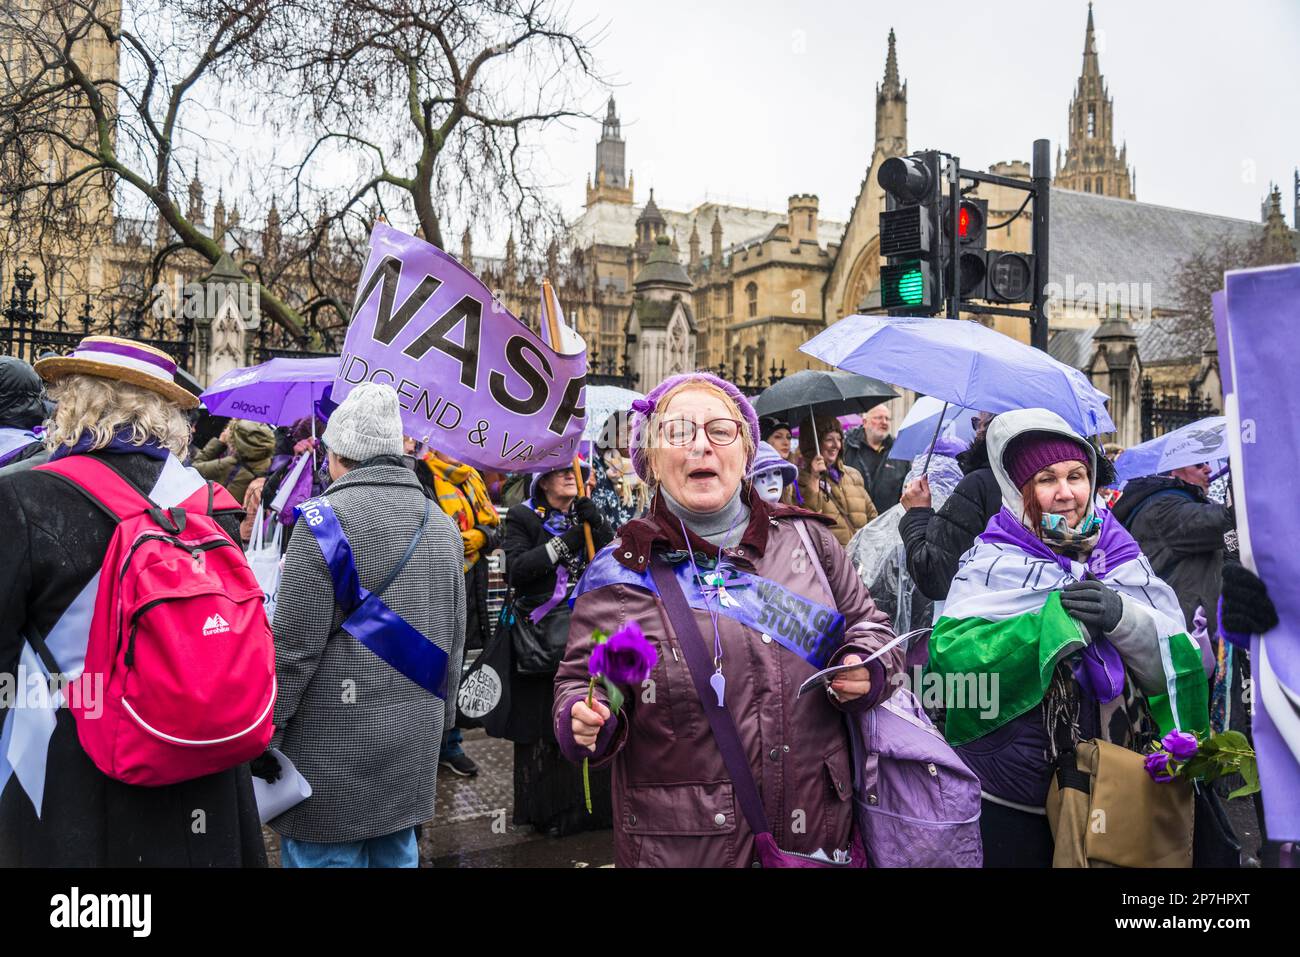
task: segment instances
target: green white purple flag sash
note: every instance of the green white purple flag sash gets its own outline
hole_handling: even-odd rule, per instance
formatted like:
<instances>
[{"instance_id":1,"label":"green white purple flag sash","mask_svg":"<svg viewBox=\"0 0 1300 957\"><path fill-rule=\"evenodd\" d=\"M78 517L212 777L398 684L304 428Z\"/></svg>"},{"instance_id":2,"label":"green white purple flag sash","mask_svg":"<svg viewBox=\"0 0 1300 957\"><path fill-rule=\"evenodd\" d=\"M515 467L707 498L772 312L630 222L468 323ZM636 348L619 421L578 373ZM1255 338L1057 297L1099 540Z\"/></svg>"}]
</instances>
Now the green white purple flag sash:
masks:
<instances>
[{"instance_id":1,"label":"green white purple flag sash","mask_svg":"<svg viewBox=\"0 0 1300 957\"><path fill-rule=\"evenodd\" d=\"M1010 545L980 540L963 558L931 637L930 670L942 675L998 674L1001 699L991 717L988 709L949 707L945 730L950 743L957 745L979 738L1035 707L1045 697L1054 669L1062 659L1086 647L1086 631L1061 606L1060 589L1083 578L1088 569L1078 562L1048 561ZM1154 574L1146 557L1141 555L1103 572L1104 583L1132 601L1124 603L1142 618L1142 629L1158 642L1167 693L1147 698L1162 734L1174 728L1205 733L1208 729L1208 692L1200 650L1188 635L1174 591Z\"/></svg>"}]
</instances>

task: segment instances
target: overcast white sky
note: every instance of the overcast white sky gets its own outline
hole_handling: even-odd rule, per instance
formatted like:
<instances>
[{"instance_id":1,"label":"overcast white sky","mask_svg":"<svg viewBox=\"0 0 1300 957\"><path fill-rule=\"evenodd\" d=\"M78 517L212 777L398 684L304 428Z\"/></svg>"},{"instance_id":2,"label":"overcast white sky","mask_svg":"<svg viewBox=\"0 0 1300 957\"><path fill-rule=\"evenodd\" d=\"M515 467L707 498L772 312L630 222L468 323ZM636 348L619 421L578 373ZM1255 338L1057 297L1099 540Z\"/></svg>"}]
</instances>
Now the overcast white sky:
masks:
<instances>
[{"instance_id":1,"label":"overcast white sky","mask_svg":"<svg viewBox=\"0 0 1300 957\"><path fill-rule=\"evenodd\" d=\"M1000 159L1029 159L1034 138L1049 137L1053 153L1067 134L1067 109L1081 65L1088 4L1074 0L1034 0L895 2L827 0L816 2L660 0L645 4L573 0L573 23L588 21L604 36L595 51L613 82L639 205L652 185L661 204L681 210L711 197L780 210L791 192L816 192L825 218L847 220L874 143L874 95L883 73L888 29L896 30L901 75L908 83L909 148L939 148L958 154L967 168L984 168ZM1103 0L1094 5L1101 68L1114 99L1117 142L1126 139L1141 201L1256 220L1270 179L1282 183L1284 210L1290 222L1292 172L1300 159L1300 1L1244 0L1231 4L1201 0ZM599 127L594 123L550 130L544 140L556 197L570 217L581 212L585 176L592 170ZM494 235L483 244L497 250L504 240Z\"/></svg>"}]
</instances>

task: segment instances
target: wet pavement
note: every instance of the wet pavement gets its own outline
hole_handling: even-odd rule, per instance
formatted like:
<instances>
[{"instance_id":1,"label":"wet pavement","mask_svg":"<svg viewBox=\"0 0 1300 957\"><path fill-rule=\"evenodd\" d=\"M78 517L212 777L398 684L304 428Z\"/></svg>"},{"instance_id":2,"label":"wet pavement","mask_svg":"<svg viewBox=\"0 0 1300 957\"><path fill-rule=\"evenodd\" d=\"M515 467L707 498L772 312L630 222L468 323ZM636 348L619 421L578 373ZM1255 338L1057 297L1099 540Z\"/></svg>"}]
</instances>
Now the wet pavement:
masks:
<instances>
[{"instance_id":1,"label":"wet pavement","mask_svg":"<svg viewBox=\"0 0 1300 957\"><path fill-rule=\"evenodd\" d=\"M445 768L439 769L435 817L422 827L420 837L420 866L425 867L456 868L478 867L493 868L612 867L613 858L613 834L608 830L555 838L536 833L531 827L513 825L513 743L487 737L481 730L465 731L463 747L481 769L475 778L461 778ZM1226 802L1228 815L1243 847L1243 861L1250 867L1259 853L1260 833L1252 801L1245 798ZM270 866L279 867L278 837L268 828L264 828Z\"/></svg>"},{"instance_id":2,"label":"wet pavement","mask_svg":"<svg viewBox=\"0 0 1300 957\"><path fill-rule=\"evenodd\" d=\"M531 826L513 825L513 743L488 737L480 730L464 731L463 747L480 768L478 776L462 779L444 767L439 769L434 819L420 828L420 866L448 868L477 867L497 868L610 867L613 861L613 833L607 830L556 838L536 833ZM278 836L268 828L264 828L270 866L279 867Z\"/></svg>"}]
</instances>

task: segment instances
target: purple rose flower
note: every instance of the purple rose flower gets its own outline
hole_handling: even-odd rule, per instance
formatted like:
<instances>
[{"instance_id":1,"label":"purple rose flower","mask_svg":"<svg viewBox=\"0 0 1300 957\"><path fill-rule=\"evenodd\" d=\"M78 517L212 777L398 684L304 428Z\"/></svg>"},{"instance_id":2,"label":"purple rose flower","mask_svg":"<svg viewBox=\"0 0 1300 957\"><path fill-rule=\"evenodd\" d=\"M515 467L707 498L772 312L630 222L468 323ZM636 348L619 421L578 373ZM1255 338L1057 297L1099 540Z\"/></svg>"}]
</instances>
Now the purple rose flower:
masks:
<instances>
[{"instance_id":1,"label":"purple rose flower","mask_svg":"<svg viewBox=\"0 0 1300 957\"><path fill-rule=\"evenodd\" d=\"M602 676L617 685L639 685L648 677L657 661L657 652L653 644L647 640L637 622L630 622L594 648L589 661L589 673L594 676Z\"/></svg>"},{"instance_id":2,"label":"purple rose flower","mask_svg":"<svg viewBox=\"0 0 1300 957\"><path fill-rule=\"evenodd\" d=\"M1196 737L1192 734L1175 730L1168 733L1162 740L1162 744L1175 760L1185 761L1196 755L1199 745Z\"/></svg>"},{"instance_id":3,"label":"purple rose flower","mask_svg":"<svg viewBox=\"0 0 1300 957\"><path fill-rule=\"evenodd\" d=\"M1146 756L1144 763L1145 770L1154 781L1162 783L1172 781L1175 776L1168 771L1170 753L1163 751L1158 751Z\"/></svg>"}]
</instances>

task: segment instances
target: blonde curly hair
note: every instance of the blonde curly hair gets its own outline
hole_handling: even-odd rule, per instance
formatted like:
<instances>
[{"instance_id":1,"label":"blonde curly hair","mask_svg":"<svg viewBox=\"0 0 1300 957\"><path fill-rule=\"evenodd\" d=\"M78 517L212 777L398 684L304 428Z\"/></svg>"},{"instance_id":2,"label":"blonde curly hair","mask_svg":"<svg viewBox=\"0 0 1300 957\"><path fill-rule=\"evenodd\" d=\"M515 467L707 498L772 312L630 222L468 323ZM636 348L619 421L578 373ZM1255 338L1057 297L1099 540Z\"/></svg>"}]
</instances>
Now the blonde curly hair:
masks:
<instances>
[{"instance_id":1,"label":"blonde curly hair","mask_svg":"<svg viewBox=\"0 0 1300 957\"><path fill-rule=\"evenodd\" d=\"M183 459L188 451L191 432L188 420L180 408L156 392L118 380L83 374L67 374L47 386L48 395L56 404L55 411L47 422L46 447L53 452L61 446L73 447L88 433L91 451L107 447L117 433L129 431L128 441L139 446L152 439Z\"/></svg>"}]
</instances>

